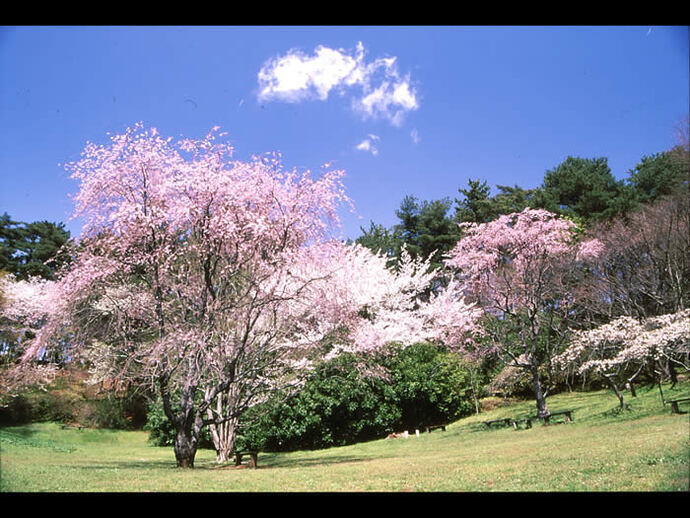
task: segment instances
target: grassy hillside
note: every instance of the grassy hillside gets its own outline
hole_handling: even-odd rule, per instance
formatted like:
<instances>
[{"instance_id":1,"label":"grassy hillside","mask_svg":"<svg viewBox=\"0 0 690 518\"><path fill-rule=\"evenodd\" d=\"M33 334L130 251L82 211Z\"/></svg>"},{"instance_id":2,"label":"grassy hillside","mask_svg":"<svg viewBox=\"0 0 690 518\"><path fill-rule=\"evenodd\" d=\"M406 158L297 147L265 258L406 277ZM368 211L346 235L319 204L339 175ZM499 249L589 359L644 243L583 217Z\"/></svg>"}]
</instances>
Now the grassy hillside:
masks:
<instances>
[{"instance_id":1,"label":"grassy hillside","mask_svg":"<svg viewBox=\"0 0 690 518\"><path fill-rule=\"evenodd\" d=\"M328 450L259 454L259 470L216 465L214 451L200 450L194 471L176 469L172 449L148 446L146 432L62 429L58 424L46 423L0 429L1 453L0 489L4 492L69 491L190 492L199 491L509 491L690 491L690 414L672 414L668 405L662 405L658 389L641 389L628 410L618 411L616 398L608 391L556 395L548 400L550 410L573 409L575 422L515 430L508 428L484 430L481 420L534 414L532 401L514 402L482 413L450 424L445 430L406 439L385 439ZM673 389L663 388L666 399L690 394L690 385L684 384Z\"/></svg>"}]
</instances>

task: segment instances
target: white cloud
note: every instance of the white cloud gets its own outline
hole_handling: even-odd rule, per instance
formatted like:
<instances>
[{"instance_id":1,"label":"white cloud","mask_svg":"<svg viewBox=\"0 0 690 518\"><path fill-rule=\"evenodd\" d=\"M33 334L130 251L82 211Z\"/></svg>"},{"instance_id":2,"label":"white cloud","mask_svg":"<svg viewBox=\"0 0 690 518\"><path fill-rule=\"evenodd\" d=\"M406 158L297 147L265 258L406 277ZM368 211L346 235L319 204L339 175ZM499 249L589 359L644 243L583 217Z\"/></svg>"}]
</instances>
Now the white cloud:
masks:
<instances>
[{"instance_id":1,"label":"white cloud","mask_svg":"<svg viewBox=\"0 0 690 518\"><path fill-rule=\"evenodd\" d=\"M356 146L357 150L369 152L375 156L378 154L378 149L375 143L381 139L376 135L371 134Z\"/></svg>"},{"instance_id":2,"label":"white cloud","mask_svg":"<svg viewBox=\"0 0 690 518\"><path fill-rule=\"evenodd\" d=\"M419 101L416 90L411 83L409 75L403 77L399 74L396 57L379 58L370 62L365 62L365 52L363 44L359 42L354 52L320 46L316 48L313 55L306 55L298 50L291 50L285 55L268 60L258 73L259 90L258 97L260 101L300 102L307 100L326 100L331 92L335 90L343 95L349 92L354 96L352 103L353 108L365 118L382 118L387 119L396 126L400 125L406 113L419 108Z\"/></svg>"}]
</instances>

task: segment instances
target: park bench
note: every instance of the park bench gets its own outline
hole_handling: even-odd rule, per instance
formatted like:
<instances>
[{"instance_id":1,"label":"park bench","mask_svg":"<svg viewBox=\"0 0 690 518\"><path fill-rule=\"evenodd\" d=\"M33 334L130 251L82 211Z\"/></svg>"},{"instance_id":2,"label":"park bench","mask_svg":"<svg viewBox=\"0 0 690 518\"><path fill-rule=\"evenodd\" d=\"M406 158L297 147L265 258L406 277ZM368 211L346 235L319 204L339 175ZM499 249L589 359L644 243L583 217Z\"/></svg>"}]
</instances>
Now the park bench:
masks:
<instances>
[{"instance_id":1,"label":"park bench","mask_svg":"<svg viewBox=\"0 0 690 518\"><path fill-rule=\"evenodd\" d=\"M679 403L683 402L687 402L690 401L690 397L686 397L684 398L680 398L673 400L666 401L671 405L672 413L678 414L682 413L679 408Z\"/></svg>"},{"instance_id":2,"label":"park bench","mask_svg":"<svg viewBox=\"0 0 690 518\"><path fill-rule=\"evenodd\" d=\"M550 424L551 418L559 416L564 416L564 422L572 422L573 420L572 416L573 410L562 410L564 411L552 412L548 415L543 417L544 424Z\"/></svg>"},{"instance_id":3,"label":"park bench","mask_svg":"<svg viewBox=\"0 0 690 518\"><path fill-rule=\"evenodd\" d=\"M250 459L248 464L250 468L257 468L258 464L258 451L247 451L239 452L235 452L235 465L238 466L242 464L242 459L244 455L249 455Z\"/></svg>"},{"instance_id":4,"label":"park bench","mask_svg":"<svg viewBox=\"0 0 690 518\"><path fill-rule=\"evenodd\" d=\"M515 430L519 429L521 423L524 423L526 429L532 428L532 418L523 418L521 419L515 419L511 420L513 426Z\"/></svg>"},{"instance_id":5,"label":"park bench","mask_svg":"<svg viewBox=\"0 0 690 518\"><path fill-rule=\"evenodd\" d=\"M504 426L510 426L512 421L510 418L503 418L494 420L487 421L483 421L482 424L486 426L487 429L492 427L491 426L494 424L501 424Z\"/></svg>"},{"instance_id":6,"label":"park bench","mask_svg":"<svg viewBox=\"0 0 690 518\"><path fill-rule=\"evenodd\" d=\"M70 424L66 423L61 425L61 429L75 429L82 430L84 427L82 425L76 424Z\"/></svg>"},{"instance_id":7,"label":"park bench","mask_svg":"<svg viewBox=\"0 0 690 518\"><path fill-rule=\"evenodd\" d=\"M443 431L447 430L446 429L446 425L442 424L438 425L434 425L426 426L425 429L427 433L432 433L430 432L436 429L440 429Z\"/></svg>"}]
</instances>

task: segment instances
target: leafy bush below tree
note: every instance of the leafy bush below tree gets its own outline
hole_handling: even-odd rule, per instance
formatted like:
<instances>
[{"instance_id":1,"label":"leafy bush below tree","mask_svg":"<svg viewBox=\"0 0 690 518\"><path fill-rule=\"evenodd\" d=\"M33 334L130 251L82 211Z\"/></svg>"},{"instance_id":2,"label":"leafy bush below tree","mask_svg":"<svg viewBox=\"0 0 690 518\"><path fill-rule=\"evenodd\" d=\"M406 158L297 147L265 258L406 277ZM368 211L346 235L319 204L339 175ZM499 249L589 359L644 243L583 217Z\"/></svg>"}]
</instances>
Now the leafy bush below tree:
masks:
<instances>
[{"instance_id":1,"label":"leafy bush below tree","mask_svg":"<svg viewBox=\"0 0 690 518\"><path fill-rule=\"evenodd\" d=\"M277 397L251 411L242 422L238 444L239 448L254 448L266 451L284 451L326 448L381 438L392 432L422 428L426 425L450 422L473 412L469 372L458 357L432 344L417 344L371 360L346 354L319 366L298 394L288 398Z\"/></svg>"}]
</instances>

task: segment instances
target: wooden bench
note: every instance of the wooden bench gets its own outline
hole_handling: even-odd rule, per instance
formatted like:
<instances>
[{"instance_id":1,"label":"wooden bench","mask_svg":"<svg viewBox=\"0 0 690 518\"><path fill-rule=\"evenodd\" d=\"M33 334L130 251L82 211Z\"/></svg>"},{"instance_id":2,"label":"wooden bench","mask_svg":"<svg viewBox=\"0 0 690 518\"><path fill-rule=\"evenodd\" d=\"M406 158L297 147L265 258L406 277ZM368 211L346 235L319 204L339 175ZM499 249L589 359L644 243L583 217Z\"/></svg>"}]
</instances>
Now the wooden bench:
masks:
<instances>
[{"instance_id":1,"label":"wooden bench","mask_svg":"<svg viewBox=\"0 0 690 518\"><path fill-rule=\"evenodd\" d=\"M442 424L440 425L436 425L426 426L425 429L427 433L431 433L431 431L436 429L440 429L443 431L447 430L446 429L446 425Z\"/></svg>"},{"instance_id":2,"label":"wooden bench","mask_svg":"<svg viewBox=\"0 0 690 518\"><path fill-rule=\"evenodd\" d=\"M488 421L484 421L481 423L487 427L485 428L489 428L494 424L501 424L504 426L510 426L512 421L512 419L508 418L502 418L500 419L492 420Z\"/></svg>"},{"instance_id":3,"label":"wooden bench","mask_svg":"<svg viewBox=\"0 0 690 518\"><path fill-rule=\"evenodd\" d=\"M573 410L562 410L564 411L552 412L548 415L543 417L544 424L549 425L551 418L557 416L564 416L564 422L572 422L573 420L572 416Z\"/></svg>"},{"instance_id":4,"label":"wooden bench","mask_svg":"<svg viewBox=\"0 0 690 518\"><path fill-rule=\"evenodd\" d=\"M533 418L525 418L521 419L517 419L511 420L513 426L515 430L519 429L521 423L524 423L525 427L525 429L529 429L532 428L532 422Z\"/></svg>"},{"instance_id":5,"label":"wooden bench","mask_svg":"<svg viewBox=\"0 0 690 518\"><path fill-rule=\"evenodd\" d=\"M62 424L61 427L61 429L75 429L82 430L84 427L82 425L76 424Z\"/></svg>"},{"instance_id":6,"label":"wooden bench","mask_svg":"<svg viewBox=\"0 0 690 518\"><path fill-rule=\"evenodd\" d=\"M672 413L679 414L684 413L686 412L681 412L679 408L679 403L683 402L687 402L690 401L690 397L684 397L686 398L682 398L666 401L671 405Z\"/></svg>"},{"instance_id":7,"label":"wooden bench","mask_svg":"<svg viewBox=\"0 0 690 518\"><path fill-rule=\"evenodd\" d=\"M242 457L245 455L249 455L250 459L248 464L250 468L257 468L258 464L258 451L245 451L243 452L235 452L235 465L238 466L242 464Z\"/></svg>"}]
</instances>

